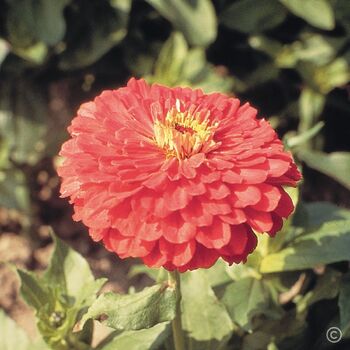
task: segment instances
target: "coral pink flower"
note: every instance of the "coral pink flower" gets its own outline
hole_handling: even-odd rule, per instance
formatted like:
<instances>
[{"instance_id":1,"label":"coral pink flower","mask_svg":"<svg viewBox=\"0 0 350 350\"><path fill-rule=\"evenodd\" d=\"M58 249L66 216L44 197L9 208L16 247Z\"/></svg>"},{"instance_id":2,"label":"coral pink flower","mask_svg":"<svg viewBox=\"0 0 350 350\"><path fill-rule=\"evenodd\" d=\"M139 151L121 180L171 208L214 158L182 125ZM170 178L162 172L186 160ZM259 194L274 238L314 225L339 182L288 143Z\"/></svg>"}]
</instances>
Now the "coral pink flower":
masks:
<instances>
[{"instance_id":1,"label":"coral pink flower","mask_svg":"<svg viewBox=\"0 0 350 350\"><path fill-rule=\"evenodd\" d=\"M272 236L282 227L282 218L287 218L293 211L293 202L282 186L294 186L301 177L290 153L283 150L283 145L267 121L256 118L257 111L248 104L241 105L239 100L219 93L205 94L201 91L188 88L171 88L155 84L150 86L143 80L130 79L126 87L111 91L105 91L93 101L82 105L69 128L71 139L64 144L60 153L65 159L57 171L62 178L61 197L69 197L75 208L74 219L84 223L95 241L103 240L106 247L122 258L139 257L150 267L164 267L169 270L183 271L211 267L220 256L231 264L245 261L248 255L255 249L257 241L255 232L265 232Z\"/></svg>"}]
</instances>

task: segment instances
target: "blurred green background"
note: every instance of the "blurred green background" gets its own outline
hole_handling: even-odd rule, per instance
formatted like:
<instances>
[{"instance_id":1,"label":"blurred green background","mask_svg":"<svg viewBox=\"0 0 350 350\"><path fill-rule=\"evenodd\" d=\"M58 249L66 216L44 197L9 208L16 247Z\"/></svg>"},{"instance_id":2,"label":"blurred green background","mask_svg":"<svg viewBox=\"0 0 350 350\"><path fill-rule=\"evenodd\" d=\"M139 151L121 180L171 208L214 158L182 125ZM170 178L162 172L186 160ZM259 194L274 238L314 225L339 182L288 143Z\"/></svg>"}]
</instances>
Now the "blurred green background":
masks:
<instances>
[{"instance_id":1,"label":"blurred green background","mask_svg":"<svg viewBox=\"0 0 350 350\"><path fill-rule=\"evenodd\" d=\"M70 239L80 251L89 255L91 249L81 245L83 227L71 221L71 209L66 202L58 198L59 181L55 172L55 165L60 145L68 136L66 129L80 104L92 98L105 89L119 88L132 76L172 86L179 85L202 88L205 92L219 91L238 97L244 102L248 101L259 110L260 115L269 120L303 168L304 178L302 197L305 201L326 200L350 208L350 69L350 0L84 0L0 0L0 232L23 236L30 240L35 255L22 262L26 267L36 269L46 264L41 261L36 249L44 249L49 241L48 226L52 226L59 236Z\"/></svg>"}]
</instances>

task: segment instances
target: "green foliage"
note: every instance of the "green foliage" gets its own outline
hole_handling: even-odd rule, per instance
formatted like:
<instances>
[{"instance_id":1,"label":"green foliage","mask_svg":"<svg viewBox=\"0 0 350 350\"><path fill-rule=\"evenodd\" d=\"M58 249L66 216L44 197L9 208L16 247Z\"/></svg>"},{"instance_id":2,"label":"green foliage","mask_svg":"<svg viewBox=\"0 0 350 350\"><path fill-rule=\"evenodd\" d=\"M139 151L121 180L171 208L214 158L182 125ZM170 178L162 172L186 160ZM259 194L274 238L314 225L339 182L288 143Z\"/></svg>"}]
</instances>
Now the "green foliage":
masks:
<instances>
[{"instance_id":1,"label":"green foliage","mask_svg":"<svg viewBox=\"0 0 350 350\"><path fill-rule=\"evenodd\" d=\"M308 327L307 318L311 309L326 300L334 301L339 295L339 306L343 332L348 330L348 278L342 279L342 273L328 267L318 278L311 270L327 264L349 260L349 227L350 211L338 207L326 202L317 202L308 204L299 203L297 211L284 228L274 239L259 235L259 241L256 251L248 257L247 263L229 266L220 259L210 270L201 270L185 273L182 277L182 298L183 326L187 333L187 347L191 349L218 349L228 347L230 337L238 332L242 338L242 349L258 350L275 344L278 348L291 349L285 342L291 337L302 344L304 335ZM134 269L139 273L146 273L152 278L156 279L153 269L143 267ZM293 303L295 307L286 309L283 306L287 301ZM298 198L297 191L291 194L296 204ZM247 333L242 337L242 331Z\"/></svg>"},{"instance_id":2,"label":"green foliage","mask_svg":"<svg viewBox=\"0 0 350 350\"><path fill-rule=\"evenodd\" d=\"M7 208L14 209L18 209L24 213L28 213L30 209L30 204L29 191L25 179L24 175L20 170L10 168L2 171L0 169L0 205Z\"/></svg>"},{"instance_id":3,"label":"green foliage","mask_svg":"<svg viewBox=\"0 0 350 350\"><path fill-rule=\"evenodd\" d=\"M269 255L262 260L261 264L260 271L264 273L269 272L274 272L312 268L319 264L326 264L350 259L350 253L348 248L350 243L350 235L349 220L342 220L340 221L331 221L324 224L318 229L310 233L306 233L297 237L291 242L289 242L288 246L277 253Z\"/></svg>"},{"instance_id":4,"label":"green foliage","mask_svg":"<svg viewBox=\"0 0 350 350\"><path fill-rule=\"evenodd\" d=\"M135 331L127 331L117 335L111 336L99 345L95 350L123 350L127 349L138 350L154 350L158 349L164 342L170 334L170 325L167 323L161 323L151 328Z\"/></svg>"},{"instance_id":5,"label":"green foliage","mask_svg":"<svg viewBox=\"0 0 350 350\"><path fill-rule=\"evenodd\" d=\"M299 124L299 132L306 132L311 129L312 125L314 125L317 120L318 116L322 113L325 103L325 97L321 94L311 89L311 88L306 87L302 90L299 102L299 108L300 112L301 120Z\"/></svg>"},{"instance_id":6,"label":"green foliage","mask_svg":"<svg viewBox=\"0 0 350 350\"><path fill-rule=\"evenodd\" d=\"M301 222L295 223L299 225L302 224L309 228L317 227L321 225L325 222L339 220L350 220L350 211L345 209L340 208L335 205L328 202L315 202L304 205L307 215L304 223L299 223Z\"/></svg>"},{"instance_id":7,"label":"green foliage","mask_svg":"<svg viewBox=\"0 0 350 350\"><path fill-rule=\"evenodd\" d=\"M233 328L232 322L223 304L219 303L211 287L205 272L201 270L183 274L181 280L182 303L181 304L183 327L188 336L187 343L187 349L190 350L218 349L222 348L229 339Z\"/></svg>"},{"instance_id":8,"label":"green foliage","mask_svg":"<svg viewBox=\"0 0 350 350\"><path fill-rule=\"evenodd\" d=\"M103 294L96 299L96 295L106 281L104 278L95 280L87 262L82 256L53 235L55 247L49 266L42 276L37 276L30 272L18 269L17 271L21 282L20 292L26 303L35 309L38 328L43 339L53 350L78 350L91 349L91 344L93 328L92 318L109 317L104 323L120 331L111 334L101 341L96 349L100 350L129 348L138 350L155 349L168 338L170 330L167 321L174 319L175 313L176 297L174 288L165 282L145 289L137 293L126 295L119 295L111 292ZM24 349L32 349L29 341L23 332L15 327L15 323L0 313L0 324L4 323L4 329L9 329L9 333L17 334Z\"/></svg>"},{"instance_id":9,"label":"green foliage","mask_svg":"<svg viewBox=\"0 0 350 350\"><path fill-rule=\"evenodd\" d=\"M79 19L84 16L81 26L80 31L76 34L76 38L82 38L67 43L67 50L64 51L59 66L63 70L68 70L80 68L88 66L94 63L116 45L121 42L127 33L127 26L131 4L131 0L110 0L108 4L103 5L96 2L92 2L88 5L83 7L83 14L79 14Z\"/></svg>"},{"instance_id":10,"label":"green foliage","mask_svg":"<svg viewBox=\"0 0 350 350\"><path fill-rule=\"evenodd\" d=\"M220 17L220 22L229 28L245 33L255 33L264 31L275 27L280 24L285 20L287 13L286 9L275 0L258 1L252 0L240 0L235 2L223 11Z\"/></svg>"},{"instance_id":11,"label":"green foliage","mask_svg":"<svg viewBox=\"0 0 350 350\"><path fill-rule=\"evenodd\" d=\"M229 266L220 260L211 269L188 272L181 276L181 300L182 322L186 337L186 349L229 349L232 336L241 335L242 349L283 348L290 337L301 340L308 326L306 321L311 308L326 300L334 301L338 297L341 327L345 334L349 330L348 275L343 276L341 272L328 268L316 279L316 283L310 283L311 269L325 264L349 260L349 224L350 212L328 203L316 203L306 204L299 203L298 210L285 226L275 244L271 239L259 236L259 246L245 264ZM163 269L157 275L155 269L134 268L131 274L146 273L162 282L137 293L122 295L109 292L101 295L96 299L96 294L105 280L93 280L87 261L55 237L55 248L49 267L41 277L22 270L17 270L21 280L21 293L26 302L35 308L41 335L52 349L91 349L92 317L119 331L110 334L97 345L96 350L122 349L127 348L141 350L162 348L167 343L170 336L170 322L175 316L176 294L172 285L164 281ZM293 308L283 309L284 299L294 304ZM297 190L292 199L297 202ZM12 321L8 327L14 327Z\"/></svg>"},{"instance_id":12,"label":"green foliage","mask_svg":"<svg viewBox=\"0 0 350 350\"><path fill-rule=\"evenodd\" d=\"M83 341L92 336L88 334L92 332L91 325L87 325L80 333L73 334L73 328L81 314L94 300L98 291L106 281L105 279L94 280L93 276L85 259L78 254L57 238L54 238L55 242L55 250L51 259L50 265L41 278L29 272L18 269L18 274L21 281L21 286L20 290L23 298L29 305L35 309L38 322L38 328L44 340L48 344L54 349L60 350L71 349L88 349L88 344Z\"/></svg>"},{"instance_id":13,"label":"green foliage","mask_svg":"<svg viewBox=\"0 0 350 350\"><path fill-rule=\"evenodd\" d=\"M350 190L350 180L349 176L350 170L350 152L335 152L328 154L322 152L314 151L302 150L298 152L298 156L309 166L329 176L337 181Z\"/></svg>"},{"instance_id":14,"label":"green foliage","mask_svg":"<svg viewBox=\"0 0 350 350\"><path fill-rule=\"evenodd\" d=\"M250 277L244 278L228 285L221 300L224 303L228 310L232 319L240 326L248 330L252 329L251 321L255 315L260 314L258 315L266 314L271 318L279 318L281 312L273 300L268 285L263 280ZM235 295L239 295L239 298L234 298Z\"/></svg>"},{"instance_id":15,"label":"green foliage","mask_svg":"<svg viewBox=\"0 0 350 350\"><path fill-rule=\"evenodd\" d=\"M189 49L188 45L185 40L182 34L178 32L174 32L168 40L163 45L154 67L154 74L146 77L150 84L154 82L170 86L189 86L195 88L200 88L208 92L220 91L225 92L229 91L235 83L237 84L232 77L221 76L215 71L214 67L207 62L205 56L205 51L200 48Z\"/></svg>"},{"instance_id":16,"label":"green foliage","mask_svg":"<svg viewBox=\"0 0 350 350\"><path fill-rule=\"evenodd\" d=\"M166 1L158 0L146 0L158 10L160 14L169 20L173 24L175 28L183 32L183 33L190 44L200 46L206 46L215 40L217 33L217 26L214 8L210 0L193 1L179 0L170 0Z\"/></svg>"},{"instance_id":17,"label":"green foliage","mask_svg":"<svg viewBox=\"0 0 350 350\"><path fill-rule=\"evenodd\" d=\"M302 18L309 23L314 26L321 29L330 30L334 28L335 24L334 12L330 3L326 0L279 0L282 4L286 6L291 12L297 16Z\"/></svg>"},{"instance_id":18,"label":"green foliage","mask_svg":"<svg viewBox=\"0 0 350 350\"><path fill-rule=\"evenodd\" d=\"M149 328L159 323L169 321L175 317L176 301L175 289L165 283L146 288L142 292L126 295L119 295L111 292L103 294L92 304L82 319L82 323L91 318L97 318L102 315L108 318L103 322L110 327L121 330L137 330Z\"/></svg>"}]
</instances>

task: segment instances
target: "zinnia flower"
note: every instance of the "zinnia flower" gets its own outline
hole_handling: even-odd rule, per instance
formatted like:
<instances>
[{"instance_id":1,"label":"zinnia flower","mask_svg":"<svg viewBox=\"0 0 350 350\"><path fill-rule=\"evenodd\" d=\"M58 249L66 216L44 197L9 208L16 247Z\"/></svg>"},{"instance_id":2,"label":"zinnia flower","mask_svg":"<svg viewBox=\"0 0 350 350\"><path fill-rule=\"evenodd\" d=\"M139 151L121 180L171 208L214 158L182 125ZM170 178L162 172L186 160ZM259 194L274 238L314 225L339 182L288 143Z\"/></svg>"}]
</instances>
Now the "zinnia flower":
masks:
<instances>
[{"instance_id":1,"label":"zinnia flower","mask_svg":"<svg viewBox=\"0 0 350 350\"><path fill-rule=\"evenodd\" d=\"M211 267L220 256L230 264L244 261L255 248L257 243L255 232L265 232L272 236L282 227L283 218L287 218L294 209L292 201L282 186L294 186L301 177L290 153L283 150L283 145L268 122L263 119L256 119L257 111L248 104L241 105L239 100L219 93L205 94L201 91L188 88L171 88L155 84L149 85L143 80L130 79L126 87L111 91L105 91L92 102L83 103L68 130L72 138L65 142L60 153L66 159L57 171L62 178L61 197L69 197L75 208L74 220L84 222L95 241L103 241L107 249L114 252L121 258L139 257L149 266L182 271Z\"/></svg>"}]
</instances>

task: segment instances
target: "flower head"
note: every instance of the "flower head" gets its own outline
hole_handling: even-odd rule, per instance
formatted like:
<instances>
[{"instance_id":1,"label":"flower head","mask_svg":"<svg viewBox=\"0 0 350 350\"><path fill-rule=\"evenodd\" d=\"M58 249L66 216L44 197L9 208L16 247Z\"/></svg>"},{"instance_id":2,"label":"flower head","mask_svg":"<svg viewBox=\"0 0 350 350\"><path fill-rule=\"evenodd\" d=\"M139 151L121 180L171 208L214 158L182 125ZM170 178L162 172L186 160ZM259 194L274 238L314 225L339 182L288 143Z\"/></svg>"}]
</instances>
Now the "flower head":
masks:
<instances>
[{"instance_id":1,"label":"flower head","mask_svg":"<svg viewBox=\"0 0 350 350\"><path fill-rule=\"evenodd\" d=\"M147 266L183 271L204 267L208 268L220 257L231 263L245 261L247 257L256 247L256 232L266 232L272 236L282 227L283 218L287 218L294 209L292 201L282 186L294 186L301 177L290 153L283 150L283 145L267 121L256 118L257 111L248 104L240 105L240 100L217 93L206 95L201 91L188 88L171 88L154 84L150 86L143 80L131 79L125 87L112 91L105 91L93 101L82 105L68 130L72 136L62 147L60 154L66 159L57 171L62 178L61 195L69 198L75 209L74 220L80 220L88 227L91 237L96 241L102 240L107 248L122 258L139 256Z\"/></svg>"}]
</instances>

